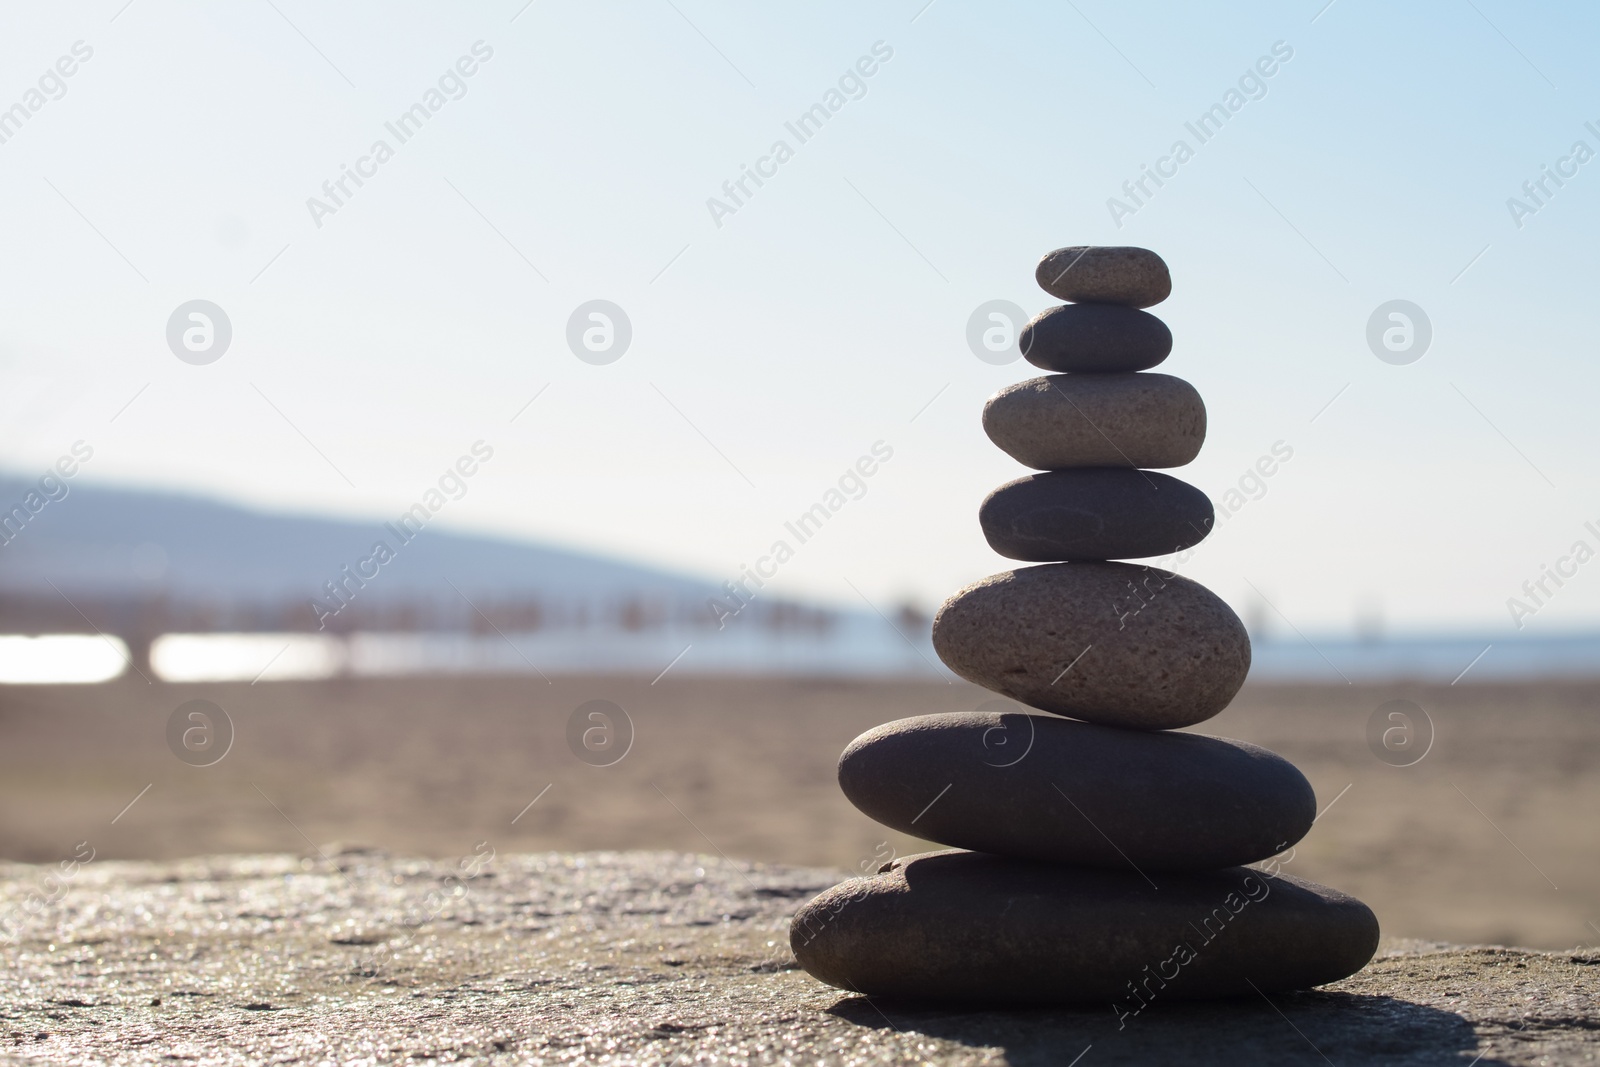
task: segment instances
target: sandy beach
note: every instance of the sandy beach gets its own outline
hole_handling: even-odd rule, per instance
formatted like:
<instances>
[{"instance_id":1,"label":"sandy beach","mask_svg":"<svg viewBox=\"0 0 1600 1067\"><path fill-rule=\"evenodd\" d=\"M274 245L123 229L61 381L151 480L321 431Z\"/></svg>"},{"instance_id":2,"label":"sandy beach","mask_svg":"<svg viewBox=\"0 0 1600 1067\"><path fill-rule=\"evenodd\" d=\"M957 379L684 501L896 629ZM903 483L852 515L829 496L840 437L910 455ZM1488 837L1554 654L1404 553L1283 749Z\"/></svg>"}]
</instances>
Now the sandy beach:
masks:
<instances>
[{"instance_id":1,"label":"sandy beach","mask_svg":"<svg viewBox=\"0 0 1600 1067\"><path fill-rule=\"evenodd\" d=\"M914 714L973 709L994 697L964 684L668 677L651 686L648 678L482 678L214 685L151 685L136 677L96 687L11 687L0 693L0 859L163 859L214 853L288 852L311 856L332 842L363 843L400 855L470 858L486 843L498 853L609 849L667 849L798 865L845 868L928 846L879 827L847 805L833 779L837 754L856 734L877 723ZM1295 761L1315 786L1323 813L1285 869L1353 892L1374 906L1387 936L1555 949L1600 943L1600 825L1600 683L1442 686L1252 685L1199 731L1257 742ZM175 708L197 698L224 709L236 735L225 757L211 766L188 766L168 748L167 725ZM1434 724L1433 746L1414 766L1391 766L1368 746L1368 721L1379 706L1398 698L1415 702ZM573 710L591 700L609 700L626 711L634 736L624 758L610 766L588 766L568 745Z\"/></svg>"}]
</instances>

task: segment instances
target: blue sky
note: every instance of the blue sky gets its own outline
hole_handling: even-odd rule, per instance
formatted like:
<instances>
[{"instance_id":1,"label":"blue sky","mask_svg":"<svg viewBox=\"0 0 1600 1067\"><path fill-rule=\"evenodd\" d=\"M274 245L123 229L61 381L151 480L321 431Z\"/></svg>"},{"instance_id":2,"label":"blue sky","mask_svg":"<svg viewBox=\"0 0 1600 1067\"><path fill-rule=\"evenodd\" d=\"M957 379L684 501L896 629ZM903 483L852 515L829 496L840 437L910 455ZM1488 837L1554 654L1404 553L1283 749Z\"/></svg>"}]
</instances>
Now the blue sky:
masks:
<instances>
[{"instance_id":1,"label":"blue sky","mask_svg":"<svg viewBox=\"0 0 1600 1067\"><path fill-rule=\"evenodd\" d=\"M983 544L975 509L990 488L1024 472L983 437L978 416L988 394L1035 371L980 362L964 341L973 308L1003 298L1034 314L1052 302L1031 280L1038 255L1066 243L1124 243L1156 248L1172 266L1174 296L1155 309L1177 338L1164 370L1195 383L1211 413L1207 446L1180 475L1219 500L1279 441L1294 454L1179 568L1248 613L1318 631L1347 631L1364 614L1396 629L1512 630L1506 601L1600 522L1591 403L1600 382L1590 329L1600 162L1587 162L1518 226L1506 203L1600 124L1589 48L1600 15L1576 5L1461 3L1141 4L818 3L803 8L681 0L434 5L111 2L0 14L0 107L47 98L0 147L0 193L10 208L0 279L0 454L13 472L41 470L81 439L95 448L79 479L194 490L269 508L388 519L409 507L478 439L495 453L439 520L732 579L880 440L893 449L865 490L785 564L774 586L843 603L938 600L1005 563ZM221 359L196 367L167 348L168 316L194 298L223 307L234 335ZM621 359L595 366L567 349L568 317L595 298L623 307L634 335ZM1398 298L1423 308L1434 336L1421 360L1380 362L1365 340L1373 309ZM1580 568L1522 623L1534 632L1600 625L1600 563ZM1279 44L1293 53L1206 144L1184 130ZM815 136L801 144L784 126L821 100L876 46L892 51ZM1118 226L1107 203L1184 137L1194 156ZM784 139L794 155L720 221L706 203ZM394 152L330 216L306 205L382 138ZM385 128L445 77L444 102L403 145ZM93 53L58 83L46 74L81 40Z\"/></svg>"}]
</instances>

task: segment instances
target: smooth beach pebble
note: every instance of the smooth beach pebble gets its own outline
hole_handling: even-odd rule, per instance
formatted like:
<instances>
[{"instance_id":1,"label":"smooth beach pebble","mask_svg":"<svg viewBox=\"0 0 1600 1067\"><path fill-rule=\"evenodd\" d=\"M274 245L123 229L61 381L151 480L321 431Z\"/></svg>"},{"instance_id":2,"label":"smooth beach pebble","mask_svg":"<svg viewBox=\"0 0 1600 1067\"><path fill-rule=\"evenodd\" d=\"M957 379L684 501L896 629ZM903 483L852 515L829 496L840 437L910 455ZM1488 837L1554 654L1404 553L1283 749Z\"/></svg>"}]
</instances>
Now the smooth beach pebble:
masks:
<instances>
[{"instance_id":1,"label":"smooth beach pebble","mask_svg":"<svg viewBox=\"0 0 1600 1067\"><path fill-rule=\"evenodd\" d=\"M790 944L801 967L821 981L863 995L974 1004L1039 1004L1100 1003L1124 1019L1163 1001L1247 996L1259 1005L1260 994L1313 987L1352 975L1372 958L1380 936L1377 920L1367 905L1339 891L1286 875L1236 867L1202 873L1141 875L955 851L924 854L893 862L881 873L835 885L805 905L791 922Z\"/></svg>"},{"instance_id":2,"label":"smooth beach pebble","mask_svg":"<svg viewBox=\"0 0 1600 1067\"><path fill-rule=\"evenodd\" d=\"M1146 370L1159 364L1170 354L1173 338L1166 324L1149 313L1131 308L1092 304L1067 304L1046 309L1027 323L1018 335L1018 348L1029 362L1045 370L1060 372L1120 373Z\"/></svg>"},{"instance_id":3,"label":"smooth beach pebble","mask_svg":"<svg viewBox=\"0 0 1600 1067\"><path fill-rule=\"evenodd\" d=\"M1285 850L1304 836L1316 815L1316 797L1306 778L1282 756L1244 742L1189 733L1130 731L1042 715L972 712L921 716L883 724L855 738L840 758L838 776L844 795L865 815L893 829L941 844L982 852L1132 872L1209 870L1260 861Z\"/></svg>"},{"instance_id":4,"label":"smooth beach pebble","mask_svg":"<svg viewBox=\"0 0 1600 1067\"><path fill-rule=\"evenodd\" d=\"M1056 298L1072 302L1115 304L1135 308L1152 306L1166 299L1172 289L1168 266L1157 253L1143 248L1122 246L1074 246L1055 250L1044 255L1036 268L1036 280L1043 290Z\"/></svg>"},{"instance_id":5,"label":"smooth beach pebble","mask_svg":"<svg viewBox=\"0 0 1600 1067\"><path fill-rule=\"evenodd\" d=\"M933 644L941 660L959 676L1035 708L1104 725L1144 729L1173 729L1204 721L1223 709L1241 687L1250 666L1250 642L1243 624L1225 602L1196 582L1152 567L1113 562L1073 562L1021 568L989 576L956 593L939 608L933 623Z\"/></svg>"},{"instance_id":6,"label":"smooth beach pebble","mask_svg":"<svg viewBox=\"0 0 1600 1067\"><path fill-rule=\"evenodd\" d=\"M1041 470L1092 467L1172 468L1187 464L1197 456L1206 436L1206 409L1198 392L1185 380L1159 373L1119 374L1048 374L1002 388L986 402L982 417L984 430L992 442L1021 464Z\"/></svg>"},{"instance_id":7,"label":"smooth beach pebble","mask_svg":"<svg viewBox=\"0 0 1600 1067\"><path fill-rule=\"evenodd\" d=\"M1084 468L1027 475L994 489L979 507L979 521L987 541L998 554L1027 562L1128 559L1168 555L1199 543L1211 530L1215 514L1210 500L1200 489L1169 475L1129 468Z\"/></svg>"}]
</instances>

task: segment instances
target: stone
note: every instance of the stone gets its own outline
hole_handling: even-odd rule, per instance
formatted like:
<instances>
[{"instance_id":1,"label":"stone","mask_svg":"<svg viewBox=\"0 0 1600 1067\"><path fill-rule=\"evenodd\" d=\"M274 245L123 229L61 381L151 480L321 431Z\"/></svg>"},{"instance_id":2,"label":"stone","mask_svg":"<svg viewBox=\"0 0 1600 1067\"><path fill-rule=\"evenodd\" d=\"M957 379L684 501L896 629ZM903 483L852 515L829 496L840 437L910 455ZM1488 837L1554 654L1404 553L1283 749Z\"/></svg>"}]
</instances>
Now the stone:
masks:
<instances>
[{"instance_id":1,"label":"stone","mask_svg":"<svg viewBox=\"0 0 1600 1067\"><path fill-rule=\"evenodd\" d=\"M1130 731L1047 716L1022 714L1020 709L917 716L883 724L857 737L839 758L839 783L850 803L875 821L915 837L962 849L1137 873L1208 870L1264 860L1296 844L1310 828L1317 811L1314 790L1301 772L1281 756L1249 743L1191 733Z\"/></svg>"},{"instance_id":2,"label":"stone","mask_svg":"<svg viewBox=\"0 0 1600 1067\"><path fill-rule=\"evenodd\" d=\"M1600 950L1548 952L1385 939L1372 963L1349 979L1311 992L1172 1006L1158 997L1137 1015L1118 1017L1105 1002L1059 1010L950 1010L948 1005L871 1000L820 983L799 969L784 934L796 909L847 873L667 852L513 854L504 850L459 899L440 886L455 862L372 856L336 871L305 848L301 854L195 855L165 862L96 859L53 906L23 909L61 874L57 863L0 863L0 896L19 918L0 976L11 1050L0 1062L170 1067L178 1063L384 1062L486 1064L840 1063L993 1067L1000 1063L1066 1066L1093 1044L1076 1065L1181 1064L1186 1067L1324 1063L1311 1044L1340 1066L1580 1064L1600 1052ZM386 948L331 944L325 933L332 924L416 923ZM1514 929L1518 900L1477 884L1466 908ZM160 784L113 828L119 832L161 788ZM1454 864L1463 878L1483 872L1471 859Z\"/></svg>"},{"instance_id":3,"label":"stone","mask_svg":"<svg viewBox=\"0 0 1600 1067\"><path fill-rule=\"evenodd\" d=\"M1370 908L1347 894L1293 876L1239 867L1147 879L1134 872L1116 872L947 850L893 861L877 874L845 881L806 903L791 923L790 944L802 968L824 983L868 996L982 1005L1100 1004L1126 1019L1152 1002L1259 996L1335 982L1359 971L1376 952L1380 928Z\"/></svg>"},{"instance_id":4,"label":"stone","mask_svg":"<svg viewBox=\"0 0 1600 1067\"><path fill-rule=\"evenodd\" d=\"M1031 364L1046 370L1058 372L1121 373L1147 370L1161 363L1170 354L1173 338L1166 324L1149 313L1131 308L1094 304L1070 304L1048 308L1025 324L1018 337L1019 350Z\"/></svg>"},{"instance_id":5,"label":"stone","mask_svg":"<svg viewBox=\"0 0 1600 1067\"><path fill-rule=\"evenodd\" d=\"M1213 505L1201 490L1170 475L1130 468L1083 468L1026 475L998 487L980 504L979 523L992 549L1005 557L1030 562L1130 559L1169 555L1199 543L1210 532L1214 519Z\"/></svg>"},{"instance_id":6,"label":"stone","mask_svg":"<svg viewBox=\"0 0 1600 1067\"><path fill-rule=\"evenodd\" d=\"M1186 465L1197 456L1206 434L1206 409L1198 392L1185 380L1159 373L1113 374L1046 374L999 389L985 404L982 424L991 442L1020 463L1039 470L1091 467L1171 468Z\"/></svg>"},{"instance_id":7,"label":"stone","mask_svg":"<svg viewBox=\"0 0 1600 1067\"><path fill-rule=\"evenodd\" d=\"M1153 567L1113 562L1075 562L1020 568L986 577L953 595L937 610L931 634L936 652L950 669L967 680L1041 710L1111 726L1145 729L1174 729L1204 721L1223 709L1242 685L1250 664L1250 641L1242 623L1225 602L1196 582Z\"/></svg>"},{"instance_id":8,"label":"stone","mask_svg":"<svg viewBox=\"0 0 1600 1067\"><path fill-rule=\"evenodd\" d=\"M1071 246L1044 254L1036 269L1036 280L1043 290L1056 298L1067 301L1112 304L1136 308L1148 307L1165 300L1171 291L1171 279L1167 265L1159 255L1147 249L1122 246Z\"/></svg>"}]
</instances>

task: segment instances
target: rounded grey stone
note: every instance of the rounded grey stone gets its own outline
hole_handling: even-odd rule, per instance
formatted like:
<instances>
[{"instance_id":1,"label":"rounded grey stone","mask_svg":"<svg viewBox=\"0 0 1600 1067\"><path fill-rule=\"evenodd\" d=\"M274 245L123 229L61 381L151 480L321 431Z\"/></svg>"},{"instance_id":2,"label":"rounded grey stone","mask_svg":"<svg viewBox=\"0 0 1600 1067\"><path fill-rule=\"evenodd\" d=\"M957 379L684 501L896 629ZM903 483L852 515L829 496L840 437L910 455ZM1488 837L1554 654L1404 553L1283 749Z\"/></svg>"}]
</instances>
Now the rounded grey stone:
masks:
<instances>
[{"instance_id":1,"label":"rounded grey stone","mask_svg":"<svg viewBox=\"0 0 1600 1067\"><path fill-rule=\"evenodd\" d=\"M1090 467L1172 468L1191 463L1204 443L1207 411L1198 392L1186 381L1163 373L1093 374L1046 374L999 389L984 405L982 426L992 442L1021 464L1042 470Z\"/></svg>"},{"instance_id":2,"label":"rounded grey stone","mask_svg":"<svg viewBox=\"0 0 1600 1067\"><path fill-rule=\"evenodd\" d=\"M1083 468L1026 475L998 487L980 504L979 521L988 543L1000 555L1028 562L1131 559L1168 555L1199 543L1211 530L1215 512L1209 498L1196 487L1166 474L1129 468Z\"/></svg>"},{"instance_id":3,"label":"rounded grey stone","mask_svg":"<svg viewBox=\"0 0 1600 1067\"><path fill-rule=\"evenodd\" d=\"M989 576L956 593L941 606L933 621L932 642L943 663L962 678L1036 708L1104 725L1143 729L1173 729L1204 721L1224 708L1241 687L1250 665L1250 642L1243 624L1225 602L1196 582L1153 567L1113 562L1073 562L1021 568Z\"/></svg>"},{"instance_id":4,"label":"rounded grey stone","mask_svg":"<svg viewBox=\"0 0 1600 1067\"><path fill-rule=\"evenodd\" d=\"M1059 372L1122 373L1146 370L1159 364L1170 354L1173 338L1166 324L1151 314L1132 308L1093 304L1069 304L1048 308L1024 325L1017 342L1026 360L1042 369Z\"/></svg>"},{"instance_id":5,"label":"rounded grey stone","mask_svg":"<svg viewBox=\"0 0 1600 1067\"><path fill-rule=\"evenodd\" d=\"M1241 997L1314 987L1350 976L1371 960L1379 940L1378 920L1365 904L1339 891L1284 874L1234 867L1209 872L1144 876L956 851L923 854L887 864L879 873L833 886L805 905L791 923L790 942L798 962L812 976L833 986L870 996L978 1004L1048 1004L1099 1003L1123 1019L1164 1001Z\"/></svg>"},{"instance_id":6,"label":"rounded grey stone","mask_svg":"<svg viewBox=\"0 0 1600 1067\"><path fill-rule=\"evenodd\" d=\"M1317 813L1314 790L1301 772L1281 756L1245 742L1190 733L1129 731L1041 715L976 712L912 717L881 725L855 738L840 757L838 776L843 793L862 813L893 829L945 845L987 853L1133 872L1208 870L1265 860L1296 843L1309 829ZM997 759L995 737L1003 737L1005 760Z\"/></svg>"},{"instance_id":7,"label":"rounded grey stone","mask_svg":"<svg viewBox=\"0 0 1600 1067\"><path fill-rule=\"evenodd\" d=\"M1164 260L1154 252L1143 248L1123 246L1072 246L1045 253L1036 269L1036 280L1044 291L1059 299L1076 302L1116 304L1136 308L1152 306L1166 299L1171 290L1170 272Z\"/></svg>"}]
</instances>

